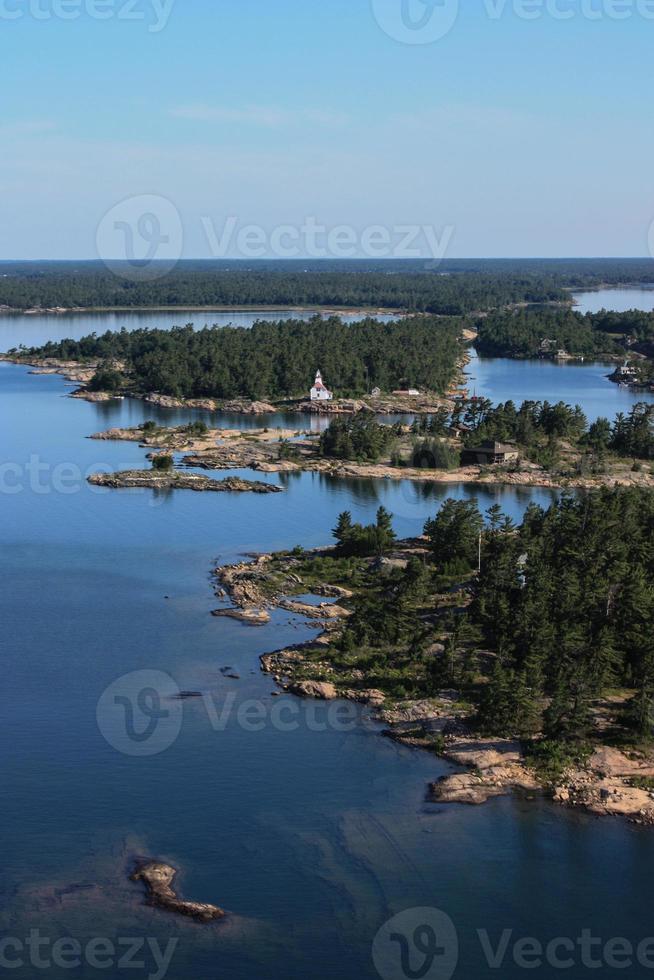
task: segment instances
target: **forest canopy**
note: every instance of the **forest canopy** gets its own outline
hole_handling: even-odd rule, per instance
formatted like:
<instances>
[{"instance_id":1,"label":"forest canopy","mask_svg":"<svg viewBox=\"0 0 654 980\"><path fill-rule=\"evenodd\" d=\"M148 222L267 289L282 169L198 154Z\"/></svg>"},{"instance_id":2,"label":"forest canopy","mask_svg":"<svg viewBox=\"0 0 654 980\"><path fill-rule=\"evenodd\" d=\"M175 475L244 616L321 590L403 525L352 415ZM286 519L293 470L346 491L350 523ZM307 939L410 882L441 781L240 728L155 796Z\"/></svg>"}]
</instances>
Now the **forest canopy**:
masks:
<instances>
[{"instance_id":1,"label":"forest canopy","mask_svg":"<svg viewBox=\"0 0 654 980\"><path fill-rule=\"evenodd\" d=\"M637 310L619 312L603 310L583 315L573 309L543 308L496 312L486 317L480 317L477 323L478 335L475 345L480 354L488 356L535 357L543 353L542 344L547 343L546 353L554 354L558 348L576 356L624 356L628 349L650 356L654 353L654 313Z\"/></svg>"},{"instance_id":2,"label":"forest canopy","mask_svg":"<svg viewBox=\"0 0 654 980\"><path fill-rule=\"evenodd\" d=\"M110 365L115 361L124 362L127 386L141 392L156 392L177 397L249 398L253 399L305 397L317 368L321 370L327 383L339 397L365 394L375 385L386 391L408 385L444 393L452 383L463 351L460 320L420 316L384 323L371 318L347 324L337 317L257 323L251 328L213 327L196 331L190 326L164 330L120 331L55 342L25 352L35 358L51 357L72 360L100 359Z\"/></svg>"}]
</instances>

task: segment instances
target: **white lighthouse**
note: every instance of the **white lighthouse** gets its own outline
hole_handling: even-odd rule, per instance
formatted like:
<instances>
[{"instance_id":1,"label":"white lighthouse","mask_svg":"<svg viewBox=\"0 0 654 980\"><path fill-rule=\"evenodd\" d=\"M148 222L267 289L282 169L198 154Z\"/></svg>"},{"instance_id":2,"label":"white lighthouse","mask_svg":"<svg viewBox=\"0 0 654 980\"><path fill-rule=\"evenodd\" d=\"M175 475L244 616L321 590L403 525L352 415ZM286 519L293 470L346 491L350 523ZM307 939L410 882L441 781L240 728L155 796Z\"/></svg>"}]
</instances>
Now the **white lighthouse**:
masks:
<instances>
[{"instance_id":1,"label":"white lighthouse","mask_svg":"<svg viewBox=\"0 0 654 980\"><path fill-rule=\"evenodd\" d=\"M310 393L311 401L329 401L333 400L333 394L323 383L321 372L317 370L315 381Z\"/></svg>"}]
</instances>

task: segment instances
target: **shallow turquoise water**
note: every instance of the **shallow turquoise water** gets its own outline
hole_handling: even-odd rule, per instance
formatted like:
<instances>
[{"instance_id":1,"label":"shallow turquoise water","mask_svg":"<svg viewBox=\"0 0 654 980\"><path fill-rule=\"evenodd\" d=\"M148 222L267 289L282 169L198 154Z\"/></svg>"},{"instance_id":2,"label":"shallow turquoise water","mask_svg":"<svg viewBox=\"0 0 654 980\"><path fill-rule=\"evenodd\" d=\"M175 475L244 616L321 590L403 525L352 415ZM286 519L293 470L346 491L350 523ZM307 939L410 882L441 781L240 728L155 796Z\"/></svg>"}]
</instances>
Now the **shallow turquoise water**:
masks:
<instances>
[{"instance_id":1,"label":"shallow turquoise water","mask_svg":"<svg viewBox=\"0 0 654 980\"><path fill-rule=\"evenodd\" d=\"M180 940L167 976L176 980L207 978L376 978L372 940L386 919L406 909L437 907L450 915L459 933L460 960L456 978L519 977L525 973L510 957L499 972L486 963L476 930L487 929L495 946L505 928L518 937L576 937L587 927L604 940L623 935L637 942L654 932L649 906L654 833L561 811L539 801L499 800L479 809L427 805L426 784L448 769L443 762L382 739L363 711L341 718L326 706L271 696L275 686L258 669L259 654L312 635L306 624L284 613L260 631L209 615L216 606L209 577L213 566L248 551L327 543L339 512L349 507L357 520L370 520L381 502L395 514L399 533L416 533L446 495L466 495L467 488L331 480L312 473L286 479L287 493L262 497L101 491L85 484L87 471L136 465L144 458L137 445L90 442L84 437L111 424L133 424L152 415L152 408L131 401L101 407L67 399L61 378L29 376L23 368L0 364L1 465L0 526L2 665L0 740L3 780L0 852L4 858L2 935L21 939L36 927L47 937L145 937ZM168 672L181 690L202 692L206 698L165 704L181 724L177 737L157 755L137 757L130 739L111 745L116 732L95 716L103 692L118 679L140 670ZM219 903L233 914L224 925L204 928L143 907L140 888L125 881L130 862L137 853L169 860L184 871L181 887L186 897ZM546 492L504 489L477 492L483 508L496 500L516 518L533 498L547 504ZM28 963L12 976L146 976L155 972L148 962L142 969L103 971L93 968L36 970ZM243 712L247 701L263 707L263 727ZM100 887L68 894L70 884ZM557 976L560 971L545 967L537 976ZM636 968L628 976L651 975Z\"/></svg>"}]
</instances>

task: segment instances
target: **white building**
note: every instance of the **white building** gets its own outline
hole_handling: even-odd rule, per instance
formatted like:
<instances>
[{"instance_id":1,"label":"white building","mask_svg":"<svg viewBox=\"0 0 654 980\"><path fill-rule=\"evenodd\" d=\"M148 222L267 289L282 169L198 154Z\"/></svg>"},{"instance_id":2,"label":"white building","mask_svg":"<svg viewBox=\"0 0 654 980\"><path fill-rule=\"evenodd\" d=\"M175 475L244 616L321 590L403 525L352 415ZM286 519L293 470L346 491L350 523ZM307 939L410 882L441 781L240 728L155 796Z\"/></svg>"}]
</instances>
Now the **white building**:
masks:
<instances>
[{"instance_id":1,"label":"white building","mask_svg":"<svg viewBox=\"0 0 654 980\"><path fill-rule=\"evenodd\" d=\"M333 400L333 394L323 383L321 372L317 370L315 381L310 393L311 401L328 401Z\"/></svg>"}]
</instances>

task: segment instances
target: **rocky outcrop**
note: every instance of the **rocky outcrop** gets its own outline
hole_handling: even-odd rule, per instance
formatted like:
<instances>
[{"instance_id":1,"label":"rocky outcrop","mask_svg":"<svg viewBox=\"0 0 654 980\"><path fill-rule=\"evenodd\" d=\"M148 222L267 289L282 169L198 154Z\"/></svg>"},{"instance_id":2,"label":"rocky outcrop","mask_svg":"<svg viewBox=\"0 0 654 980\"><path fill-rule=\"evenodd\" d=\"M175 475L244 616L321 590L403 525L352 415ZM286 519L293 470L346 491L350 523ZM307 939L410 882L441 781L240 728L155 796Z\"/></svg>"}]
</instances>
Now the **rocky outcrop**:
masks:
<instances>
[{"instance_id":1,"label":"rocky outcrop","mask_svg":"<svg viewBox=\"0 0 654 980\"><path fill-rule=\"evenodd\" d=\"M102 403L117 400L124 400L124 396L108 392L96 391L92 391L86 388L81 388L71 393L70 397L75 399L84 400L91 403Z\"/></svg>"},{"instance_id":2,"label":"rocky outcrop","mask_svg":"<svg viewBox=\"0 0 654 980\"><path fill-rule=\"evenodd\" d=\"M352 615L351 611L344 608L338 605L327 603L321 603L317 605L313 605L290 599L281 599L275 604L280 608L293 613L304 616L309 619L326 620L334 620L346 618Z\"/></svg>"},{"instance_id":3,"label":"rocky outcrop","mask_svg":"<svg viewBox=\"0 0 654 980\"><path fill-rule=\"evenodd\" d=\"M186 408L212 412L226 412L236 414L254 415L275 413L277 409L269 402L238 400L225 401L211 398L195 399L183 399L157 393L149 393L140 397L149 404L165 408Z\"/></svg>"},{"instance_id":4,"label":"rocky outcrop","mask_svg":"<svg viewBox=\"0 0 654 980\"><path fill-rule=\"evenodd\" d=\"M140 881L144 882L147 890L147 904L206 923L224 918L226 914L221 908L210 904L181 900L174 891L172 884L177 872L175 868L155 861L138 862L136 869L130 876L130 880L135 882Z\"/></svg>"},{"instance_id":5,"label":"rocky outcrop","mask_svg":"<svg viewBox=\"0 0 654 980\"><path fill-rule=\"evenodd\" d=\"M144 438L144 432L142 428L113 428L106 431L96 433L88 437L92 440L101 441L117 441L142 442Z\"/></svg>"},{"instance_id":6,"label":"rocky outcrop","mask_svg":"<svg viewBox=\"0 0 654 980\"><path fill-rule=\"evenodd\" d=\"M198 492L250 492L262 494L282 492L283 488L274 485L232 477L221 480L215 480L194 473L182 473L178 471L135 470L115 473L105 473L93 474L87 480L92 485L116 489L135 489L140 488L174 490L190 490Z\"/></svg>"},{"instance_id":7,"label":"rocky outcrop","mask_svg":"<svg viewBox=\"0 0 654 980\"><path fill-rule=\"evenodd\" d=\"M289 686L288 690L298 696L328 701L337 699L339 696L337 689L333 683L306 680L295 682Z\"/></svg>"},{"instance_id":8,"label":"rocky outcrop","mask_svg":"<svg viewBox=\"0 0 654 980\"><path fill-rule=\"evenodd\" d=\"M507 794L517 789L533 792L539 790L540 786L534 774L526 766L523 752L519 743L505 740L484 741L473 739L459 739L448 744L443 753L444 757L453 762L471 768L470 772L443 776L429 787L429 799L434 802L480 805L492 798Z\"/></svg>"},{"instance_id":9,"label":"rocky outcrop","mask_svg":"<svg viewBox=\"0 0 654 980\"><path fill-rule=\"evenodd\" d=\"M222 567L216 571L216 577L237 607L244 608L265 608L269 603L269 599L262 587L270 560L270 556L264 555L250 562L244 562L229 566Z\"/></svg>"},{"instance_id":10,"label":"rocky outcrop","mask_svg":"<svg viewBox=\"0 0 654 980\"><path fill-rule=\"evenodd\" d=\"M635 823L654 825L654 759L638 755L628 757L616 749L606 746L601 746L593 753L584 769L571 770L554 790L554 802L573 807L581 807L598 816L623 816Z\"/></svg>"},{"instance_id":11,"label":"rocky outcrop","mask_svg":"<svg viewBox=\"0 0 654 980\"><path fill-rule=\"evenodd\" d=\"M259 626L268 624L271 618L269 613L265 609L257 608L248 608L242 609L237 608L233 609L216 610L211 614L216 617L230 618L254 626Z\"/></svg>"}]
</instances>

